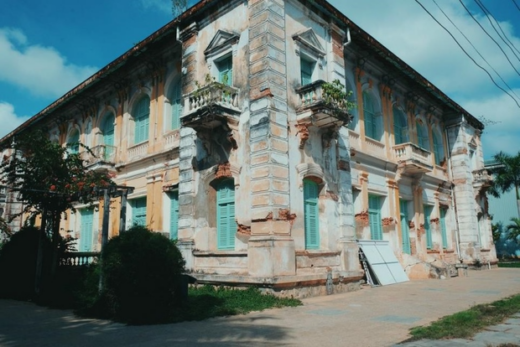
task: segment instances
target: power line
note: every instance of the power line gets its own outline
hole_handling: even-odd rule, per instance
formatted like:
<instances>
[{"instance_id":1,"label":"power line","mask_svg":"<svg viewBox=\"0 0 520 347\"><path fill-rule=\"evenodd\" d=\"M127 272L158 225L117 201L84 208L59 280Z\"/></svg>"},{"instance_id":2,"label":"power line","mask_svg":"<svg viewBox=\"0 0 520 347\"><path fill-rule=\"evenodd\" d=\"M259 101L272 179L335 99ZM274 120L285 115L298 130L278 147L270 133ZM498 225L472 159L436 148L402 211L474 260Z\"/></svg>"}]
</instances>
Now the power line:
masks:
<instances>
[{"instance_id":1,"label":"power line","mask_svg":"<svg viewBox=\"0 0 520 347\"><path fill-rule=\"evenodd\" d=\"M483 60L496 74L501 80L518 99L518 96L502 77L493 67L479 51L462 31L449 17L442 9L435 0L432 0L442 13L448 20L459 32L473 48L477 53Z\"/></svg>"},{"instance_id":2,"label":"power line","mask_svg":"<svg viewBox=\"0 0 520 347\"><path fill-rule=\"evenodd\" d=\"M504 36L505 37L506 36L495 17L490 13L480 0L474 0L477 5L479 6L486 16L489 22L494 30L500 38L509 48L512 52L515 57L520 61L520 59L513 49L511 45L502 37L496 28L492 21L490 17L491 16L498 25Z\"/></svg>"},{"instance_id":3,"label":"power line","mask_svg":"<svg viewBox=\"0 0 520 347\"><path fill-rule=\"evenodd\" d=\"M517 1L513 0L512 1L515 5L518 10L520 11L520 6L515 2Z\"/></svg>"},{"instance_id":4,"label":"power line","mask_svg":"<svg viewBox=\"0 0 520 347\"><path fill-rule=\"evenodd\" d=\"M500 30L504 36L505 38L511 45L516 51L520 53L520 52L507 36L503 30L502 27L499 22L491 13L484 5L482 2L483 1L479 1L482 6L493 18L497 24Z\"/></svg>"},{"instance_id":5,"label":"power line","mask_svg":"<svg viewBox=\"0 0 520 347\"><path fill-rule=\"evenodd\" d=\"M475 65L484 71L490 78L495 85L495 86L501 90L513 99L513 100L519 109L520 105L516 99L508 92L496 83L491 74L483 67L474 60L462 46L450 31L435 18L419 1L420 0L415 0L432 18L432 19L448 33L461 49L472 61Z\"/></svg>"},{"instance_id":6,"label":"power line","mask_svg":"<svg viewBox=\"0 0 520 347\"><path fill-rule=\"evenodd\" d=\"M516 69L514 65L511 61L508 56L497 41L492 37L478 21L464 4L462 0L459 0L459 1L466 11L471 17L480 27L486 34L487 36L493 40L493 41L502 52L512 67L516 72L520 77L520 72Z\"/></svg>"}]
</instances>

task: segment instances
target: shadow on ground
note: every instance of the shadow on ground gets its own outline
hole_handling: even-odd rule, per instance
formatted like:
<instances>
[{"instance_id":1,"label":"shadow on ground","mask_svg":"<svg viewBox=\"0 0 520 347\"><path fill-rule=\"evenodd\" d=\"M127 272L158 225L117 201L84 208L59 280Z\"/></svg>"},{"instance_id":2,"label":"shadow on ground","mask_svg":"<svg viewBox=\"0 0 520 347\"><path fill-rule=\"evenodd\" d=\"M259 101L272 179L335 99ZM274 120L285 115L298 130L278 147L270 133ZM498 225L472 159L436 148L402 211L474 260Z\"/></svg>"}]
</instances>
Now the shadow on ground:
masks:
<instances>
[{"instance_id":1,"label":"shadow on ground","mask_svg":"<svg viewBox=\"0 0 520 347\"><path fill-rule=\"evenodd\" d=\"M273 317L266 313L253 316L247 315L215 318L198 322L188 322L149 326L128 326L108 321L78 318L69 310L54 310L38 306L31 303L6 300L0 300L0 346L115 346L119 345L130 346L162 346L167 345L184 346L218 346L271 345L275 344L283 346L285 341L291 341L291 335L289 329L278 326L272 325ZM267 325L261 322L268 319L272 321Z\"/></svg>"}]
</instances>

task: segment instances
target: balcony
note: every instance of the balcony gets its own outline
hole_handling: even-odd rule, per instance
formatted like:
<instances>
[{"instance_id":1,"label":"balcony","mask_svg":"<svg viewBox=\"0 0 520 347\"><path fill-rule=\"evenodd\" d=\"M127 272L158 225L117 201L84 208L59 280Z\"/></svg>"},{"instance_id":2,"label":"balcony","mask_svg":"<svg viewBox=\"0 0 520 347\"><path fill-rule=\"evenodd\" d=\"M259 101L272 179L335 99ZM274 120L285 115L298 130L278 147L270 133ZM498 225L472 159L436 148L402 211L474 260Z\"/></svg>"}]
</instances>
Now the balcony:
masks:
<instances>
[{"instance_id":1,"label":"balcony","mask_svg":"<svg viewBox=\"0 0 520 347\"><path fill-rule=\"evenodd\" d=\"M489 175L487 170L485 169L481 169L479 170L475 170L472 172L473 178L473 185L483 187L490 186L493 180L492 176Z\"/></svg>"},{"instance_id":2,"label":"balcony","mask_svg":"<svg viewBox=\"0 0 520 347\"><path fill-rule=\"evenodd\" d=\"M107 145L99 145L94 147L90 148L90 152L83 152L82 157L85 162L86 167L95 171L100 170L106 170L113 169L117 161L117 148L113 146Z\"/></svg>"},{"instance_id":3,"label":"balcony","mask_svg":"<svg viewBox=\"0 0 520 347\"><path fill-rule=\"evenodd\" d=\"M297 122L301 124L308 123L320 128L339 127L348 124L350 120L350 116L346 110L346 104L343 102L327 102L324 96L323 86L326 82L322 80L317 81L296 89L296 91L299 95L300 103L296 111L297 113Z\"/></svg>"},{"instance_id":4,"label":"balcony","mask_svg":"<svg viewBox=\"0 0 520 347\"><path fill-rule=\"evenodd\" d=\"M393 147L395 159L396 159L398 163L398 167L403 170L403 173L410 174L420 174L424 173L431 172L433 168L432 165L432 158L430 152L412 143L403 143L405 144L400 144Z\"/></svg>"},{"instance_id":5,"label":"balcony","mask_svg":"<svg viewBox=\"0 0 520 347\"><path fill-rule=\"evenodd\" d=\"M238 123L239 118L241 111L238 102L238 89L218 82L213 82L199 89L186 96L184 102L184 112L181 118L182 125L193 128L197 131L201 129L211 130L224 124L233 123Z\"/></svg>"}]
</instances>

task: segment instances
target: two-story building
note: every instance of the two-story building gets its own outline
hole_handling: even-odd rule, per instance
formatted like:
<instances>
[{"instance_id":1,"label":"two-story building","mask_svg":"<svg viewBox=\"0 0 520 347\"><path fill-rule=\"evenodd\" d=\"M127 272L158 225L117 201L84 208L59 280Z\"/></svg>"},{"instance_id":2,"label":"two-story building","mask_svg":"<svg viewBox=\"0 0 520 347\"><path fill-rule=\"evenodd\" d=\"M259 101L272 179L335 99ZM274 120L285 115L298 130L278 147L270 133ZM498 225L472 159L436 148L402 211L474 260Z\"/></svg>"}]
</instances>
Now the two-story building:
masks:
<instances>
[{"instance_id":1,"label":"two-story building","mask_svg":"<svg viewBox=\"0 0 520 347\"><path fill-rule=\"evenodd\" d=\"M289 292L298 287L303 295L319 293L329 277L338 291L355 288L363 276L358 257L358 240L387 240L410 278L438 276L438 270L457 262L496 262L496 258L486 206L485 188L490 178L483 173L481 134L484 125L341 13L324 0L204 0L138 44L4 138L2 142L27 129L44 124L50 127L49 137L64 144L81 142L92 148L94 155L84 154L89 170L110 170L117 184L135 187L126 204L127 226L137 222L177 240L190 272L202 283L253 284ZM79 213L69 215L61 226L79 239L79 250L99 250L101 221L99 210L78 206ZM324 99L324 90L337 79L351 92L350 101L358 105L347 115L336 110ZM116 235L119 229L120 199L111 201L110 236Z\"/></svg>"}]
</instances>

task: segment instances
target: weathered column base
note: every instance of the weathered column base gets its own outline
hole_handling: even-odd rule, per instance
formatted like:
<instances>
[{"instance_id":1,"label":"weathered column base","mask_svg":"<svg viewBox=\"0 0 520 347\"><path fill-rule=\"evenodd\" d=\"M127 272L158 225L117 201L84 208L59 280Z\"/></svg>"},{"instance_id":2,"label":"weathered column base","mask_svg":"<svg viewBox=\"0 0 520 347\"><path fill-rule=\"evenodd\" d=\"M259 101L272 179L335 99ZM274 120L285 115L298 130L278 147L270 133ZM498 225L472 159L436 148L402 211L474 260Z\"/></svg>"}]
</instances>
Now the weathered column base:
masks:
<instances>
[{"instance_id":1,"label":"weathered column base","mask_svg":"<svg viewBox=\"0 0 520 347\"><path fill-rule=\"evenodd\" d=\"M185 264L185 268L187 271L191 271L194 267L194 259L193 252L194 246L195 244L193 239L179 239L177 243L177 246L181 253L186 263Z\"/></svg>"},{"instance_id":2,"label":"weathered column base","mask_svg":"<svg viewBox=\"0 0 520 347\"><path fill-rule=\"evenodd\" d=\"M341 260L341 267L343 271L351 272L355 272L357 271L362 272L359 260L359 247L356 241L352 240L338 240L338 250L342 252L340 256Z\"/></svg>"},{"instance_id":3,"label":"weathered column base","mask_svg":"<svg viewBox=\"0 0 520 347\"><path fill-rule=\"evenodd\" d=\"M288 236L253 236L249 239L248 246L248 268L250 276L259 277L291 276L296 274L295 249L294 240Z\"/></svg>"}]
</instances>

